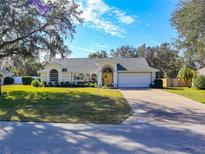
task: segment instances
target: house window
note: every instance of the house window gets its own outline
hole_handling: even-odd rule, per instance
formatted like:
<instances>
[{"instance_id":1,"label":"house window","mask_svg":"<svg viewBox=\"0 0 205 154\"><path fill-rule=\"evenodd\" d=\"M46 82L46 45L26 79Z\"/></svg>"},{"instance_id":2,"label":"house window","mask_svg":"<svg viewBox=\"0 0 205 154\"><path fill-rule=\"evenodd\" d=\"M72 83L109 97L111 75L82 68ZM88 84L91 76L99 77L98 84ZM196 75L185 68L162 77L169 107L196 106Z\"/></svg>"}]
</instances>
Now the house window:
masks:
<instances>
[{"instance_id":1,"label":"house window","mask_svg":"<svg viewBox=\"0 0 205 154\"><path fill-rule=\"evenodd\" d=\"M102 71L108 73L112 73L112 72L111 68L106 68Z\"/></svg>"},{"instance_id":2,"label":"house window","mask_svg":"<svg viewBox=\"0 0 205 154\"><path fill-rule=\"evenodd\" d=\"M97 75L96 74L92 74L91 79L92 81L96 82L97 80Z\"/></svg>"},{"instance_id":3,"label":"house window","mask_svg":"<svg viewBox=\"0 0 205 154\"><path fill-rule=\"evenodd\" d=\"M54 69L50 71L50 82L58 82L58 71Z\"/></svg>"},{"instance_id":4,"label":"house window","mask_svg":"<svg viewBox=\"0 0 205 154\"><path fill-rule=\"evenodd\" d=\"M82 73L78 75L78 80L84 80L84 73L83 75Z\"/></svg>"},{"instance_id":5,"label":"house window","mask_svg":"<svg viewBox=\"0 0 205 154\"><path fill-rule=\"evenodd\" d=\"M86 76L86 80L89 81L90 81L90 77L91 79L90 74L87 73Z\"/></svg>"}]
</instances>

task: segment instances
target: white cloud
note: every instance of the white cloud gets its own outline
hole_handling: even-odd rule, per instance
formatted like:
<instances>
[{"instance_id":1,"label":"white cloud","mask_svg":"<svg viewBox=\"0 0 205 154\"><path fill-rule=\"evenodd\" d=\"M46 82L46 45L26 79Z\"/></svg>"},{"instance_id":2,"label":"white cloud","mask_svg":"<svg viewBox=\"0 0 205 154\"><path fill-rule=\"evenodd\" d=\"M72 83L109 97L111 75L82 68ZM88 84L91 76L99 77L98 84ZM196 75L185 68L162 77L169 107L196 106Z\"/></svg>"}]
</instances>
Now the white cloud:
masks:
<instances>
[{"instance_id":1,"label":"white cloud","mask_svg":"<svg viewBox=\"0 0 205 154\"><path fill-rule=\"evenodd\" d=\"M127 24L131 24L135 22L135 18L131 16L126 15L126 13L125 12L118 9L113 9L113 12L117 15L118 19L121 23Z\"/></svg>"},{"instance_id":2,"label":"white cloud","mask_svg":"<svg viewBox=\"0 0 205 154\"><path fill-rule=\"evenodd\" d=\"M95 47L99 48L103 48L104 49L108 47L107 45L96 42L94 42L91 44Z\"/></svg>"},{"instance_id":3,"label":"white cloud","mask_svg":"<svg viewBox=\"0 0 205 154\"><path fill-rule=\"evenodd\" d=\"M148 18L149 17L152 17L153 15L149 13L147 13Z\"/></svg>"},{"instance_id":4,"label":"white cloud","mask_svg":"<svg viewBox=\"0 0 205 154\"><path fill-rule=\"evenodd\" d=\"M148 23L146 23L145 26L149 27L151 25Z\"/></svg>"},{"instance_id":5,"label":"white cloud","mask_svg":"<svg viewBox=\"0 0 205 154\"><path fill-rule=\"evenodd\" d=\"M153 38L153 36L152 35L148 35L144 37L147 39Z\"/></svg>"},{"instance_id":6,"label":"white cloud","mask_svg":"<svg viewBox=\"0 0 205 154\"><path fill-rule=\"evenodd\" d=\"M100 30L112 35L113 36L117 36L122 37L125 32L125 26L135 22L135 18L131 16L126 15L126 12L123 11L117 8L111 7L106 4L103 0L78 0L78 4L79 3L81 8L83 11L82 18L84 18L86 22L85 26L86 25L93 28L97 30Z\"/></svg>"}]
</instances>

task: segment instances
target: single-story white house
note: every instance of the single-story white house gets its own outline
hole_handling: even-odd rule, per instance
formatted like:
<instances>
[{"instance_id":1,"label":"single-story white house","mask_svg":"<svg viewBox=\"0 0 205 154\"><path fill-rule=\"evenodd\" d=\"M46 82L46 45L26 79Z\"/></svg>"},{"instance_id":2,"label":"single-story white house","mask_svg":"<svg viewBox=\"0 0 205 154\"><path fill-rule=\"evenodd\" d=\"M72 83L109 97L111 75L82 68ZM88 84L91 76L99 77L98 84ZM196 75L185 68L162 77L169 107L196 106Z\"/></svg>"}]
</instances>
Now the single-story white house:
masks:
<instances>
[{"instance_id":1,"label":"single-story white house","mask_svg":"<svg viewBox=\"0 0 205 154\"><path fill-rule=\"evenodd\" d=\"M205 67L203 68L202 68L198 70L197 71L199 75L201 75L205 76Z\"/></svg>"},{"instance_id":2,"label":"single-story white house","mask_svg":"<svg viewBox=\"0 0 205 154\"><path fill-rule=\"evenodd\" d=\"M5 77L12 77L13 76L13 72L12 74L8 69L4 68L1 70L0 69L0 73L1 73L3 77L0 83L1 84L2 84Z\"/></svg>"},{"instance_id":3,"label":"single-story white house","mask_svg":"<svg viewBox=\"0 0 205 154\"><path fill-rule=\"evenodd\" d=\"M156 73L158 70L149 66L145 58L98 58L94 59L88 58L68 58L66 59L54 59L48 62L45 69L39 71L42 81L49 83L50 82L67 82L90 81L96 81L99 86L105 84L111 84L115 87L121 88L128 87L148 87L153 82L156 77Z\"/></svg>"},{"instance_id":4,"label":"single-story white house","mask_svg":"<svg viewBox=\"0 0 205 154\"><path fill-rule=\"evenodd\" d=\"M0 70L1 75L2 73L3 78L8 77L12 77L13 76L13 72L12 74L8 69L4 68L5 69Z\"/></svg>"}]
</instances>

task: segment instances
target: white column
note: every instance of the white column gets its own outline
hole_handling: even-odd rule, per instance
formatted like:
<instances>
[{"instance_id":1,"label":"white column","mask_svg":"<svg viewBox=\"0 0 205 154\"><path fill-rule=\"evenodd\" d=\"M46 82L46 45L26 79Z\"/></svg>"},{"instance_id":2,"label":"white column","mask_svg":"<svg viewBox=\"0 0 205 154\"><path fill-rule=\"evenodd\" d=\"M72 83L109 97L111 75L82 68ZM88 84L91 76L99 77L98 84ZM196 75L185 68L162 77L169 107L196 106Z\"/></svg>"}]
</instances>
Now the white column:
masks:
<instances>
[{"instance_id":1,"label":"white column","mask_svg":"<svg viewBox=\"0 0 205 154\"><path fill-rule=\"evenodd\" d=\"M98 71L97 76L97 82L98 86L102 86L102 72L100 71Z\"/></svg>"},{"instance_id":2,"label":"white column","mask_svg":"<svg viewBox=\"0 0 205 154\"><path fill-rule=\"evenodd\" d=\"M154 81L156 77L156 72L152 72L152 81Z\"/></svg>"},{"instance_id":3,"label":"white column","mask_svg":"<svg viewBox=\"0 0 205 154\"><path fill-rule=\"evenodd\" d=\"M114 87L117 87L117 71L114 71L113 74L113 81L114 79L113 83L114 81Z\"/></svg>"},{"instance_id":4,"label":"white column","mask_svg":"<svg viewBox=\"0 0 205 154\"><path fill-rule=\"evenodd\" d=\"M59 83L62 82L62 70L60 69L58 69L58 76L59 82L58 80Z\"/></svg>"}]
</instances>

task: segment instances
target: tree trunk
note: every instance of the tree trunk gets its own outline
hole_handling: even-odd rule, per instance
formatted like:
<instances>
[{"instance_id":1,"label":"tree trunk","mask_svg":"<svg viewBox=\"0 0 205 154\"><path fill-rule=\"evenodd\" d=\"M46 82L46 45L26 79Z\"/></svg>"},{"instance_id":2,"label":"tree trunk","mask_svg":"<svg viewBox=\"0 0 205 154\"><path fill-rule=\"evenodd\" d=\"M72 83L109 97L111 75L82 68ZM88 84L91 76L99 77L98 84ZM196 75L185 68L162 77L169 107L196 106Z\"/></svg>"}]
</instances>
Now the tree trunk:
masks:
<instances>
[{"instance_id":1,"label":"tree trunk","mask_svg":"<svg viewBox=\"0 0 205 154\"><path fill-rule=\"evenodd\" d=\"M191 85L189 84L189 80L185 80L186 83L189 89L190 87L191 89Z\"/></svg>"}]
</instances>

